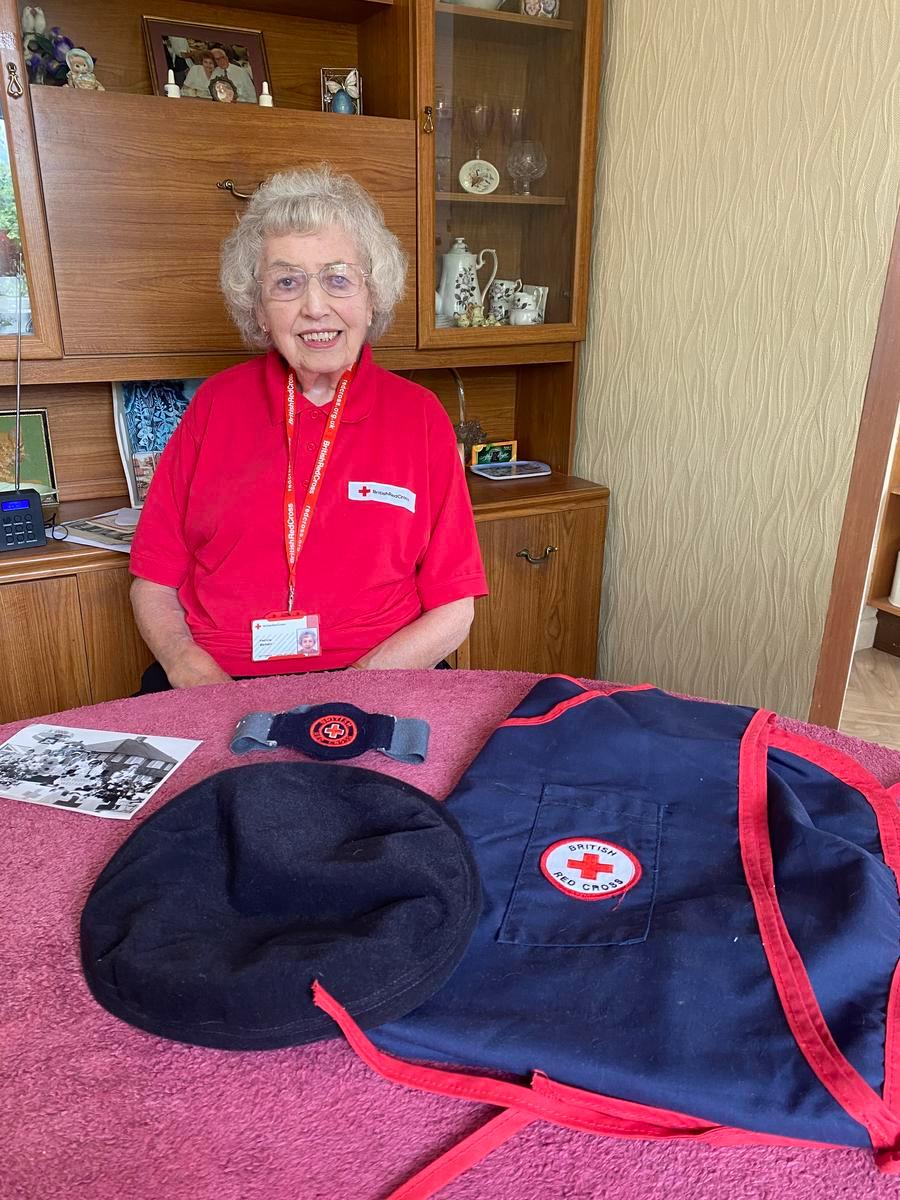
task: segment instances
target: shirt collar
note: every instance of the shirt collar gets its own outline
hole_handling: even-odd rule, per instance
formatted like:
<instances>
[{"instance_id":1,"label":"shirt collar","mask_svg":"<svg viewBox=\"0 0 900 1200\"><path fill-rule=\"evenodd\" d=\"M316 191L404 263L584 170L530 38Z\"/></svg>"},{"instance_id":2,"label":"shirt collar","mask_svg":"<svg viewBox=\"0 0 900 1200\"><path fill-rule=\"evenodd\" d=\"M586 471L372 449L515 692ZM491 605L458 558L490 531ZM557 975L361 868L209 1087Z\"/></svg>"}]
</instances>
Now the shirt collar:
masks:
<instances>
[{"instance_id":1,"label":"shirt collar","mask_svg":"<svg viewBox=\"0 0 900 1200\"><path fill-rule=\"evenodd\" d=\"M358 361L356 374L347 394L342 423L357 423L369 416L374 399L374 366L370 344L365 343ZM268 351L265 361L265 376L266 396L271 424L283 424L287 363L274 347ZM302 408L311 404L301 397L299 403ZM329 406L325 405L320 409L328 412Z\"/></svg>"}]
</instances>

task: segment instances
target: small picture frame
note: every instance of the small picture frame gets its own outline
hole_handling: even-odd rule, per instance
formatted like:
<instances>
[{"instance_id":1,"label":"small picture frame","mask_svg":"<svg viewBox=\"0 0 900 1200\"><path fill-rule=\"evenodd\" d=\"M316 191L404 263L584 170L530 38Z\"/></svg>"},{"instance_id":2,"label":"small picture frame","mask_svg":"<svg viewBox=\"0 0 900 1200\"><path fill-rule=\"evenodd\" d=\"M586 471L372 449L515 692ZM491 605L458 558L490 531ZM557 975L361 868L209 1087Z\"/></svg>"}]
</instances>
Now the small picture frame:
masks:
<instances>
[{"instance_id":1,"label":"small picture frame","mask_svg":"<svg viewBox=\"0 0 900 1200\"><path fill-rule=\"evenodd\" d=\"M517 439L495 442L473 445L471 452L471 465L482 465L506 463L516 460L517 456Z\"/></svg>"},{"instance_id":2,"label":"small picture frame","mask_svg":"<svg viewBox=\"0 0 900 1200\"><path fill-rule=\"evenodd\" d=\"M357 67L345 67L341 68L320 68L320 74L322 111L338 113L345 115L362 115L363 109L361 77Z\"/></svg>"},{"instance_id":3,"label":"small picture frame","mask_svg":"<svg viewBox=\"0 0 900 1200\"><path fill-rule=\"evenodd\" d=\"M202 380L189 379L185 380L133 381L112 384L115 428L131 506L137 508L142 506L163 450Z\"/></svg>"},{"instance_id":4,"label":"small picture frame","mask_svg":"<svg viewBox=\"0 0 900 1200\"><path fill-rule=\"evenodd\" d=\"M201 24L157 17L143 16L142 21L154 92L164 96L169 69L173 71L175 83L181 88L181 98L257 104L263 81L271 82L261 30ZM215 89L216 78L226 78L232 87Z\"/></svg>"},{"instance_id":5,"label":"small picture frame","mask_svg":"<svg viewBox=\"0 0 900 1200\"><path fill-rule=\"evenodd\" d=\"M58 494L49 428L48 411L44 409L22 409L20 420L19 488L34 488L39 492L43 511L55 512L58 504ZM16 448L16 415L14 410L2 410L0 414L0 493L13 490L15 486Z\"/></svg>"}]
</instances>

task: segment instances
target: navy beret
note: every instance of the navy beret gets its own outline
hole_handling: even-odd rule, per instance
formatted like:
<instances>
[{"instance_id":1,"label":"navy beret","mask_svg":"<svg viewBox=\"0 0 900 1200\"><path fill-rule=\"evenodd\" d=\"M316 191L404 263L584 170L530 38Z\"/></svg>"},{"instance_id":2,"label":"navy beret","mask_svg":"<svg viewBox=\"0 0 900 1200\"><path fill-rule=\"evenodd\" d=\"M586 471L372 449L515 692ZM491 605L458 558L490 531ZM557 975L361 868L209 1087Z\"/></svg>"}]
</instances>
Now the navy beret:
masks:
<instances>
[{"instance_id":1,"label":"navy beret","mask_svg":"<svg viewBox=\"0 0 900 1200\"><path fill-rule=\"evenodd\" d=\"M377 772L344 766L280 761L236 767L211 776L186 790L145 821L115 854L96 881L81 915L81 947L84 976L95 998L112 1014L150 1033L193 1044L226 1049L272 1049L334 1037L339 1033L332 1019L312 1005L311 983L318 978L364 1029L399 1018L423 1002L449 977L469 942L480 908L480 888L473 858L454 819L430 797L410 785Z\"/></svg>"}]
</instances>

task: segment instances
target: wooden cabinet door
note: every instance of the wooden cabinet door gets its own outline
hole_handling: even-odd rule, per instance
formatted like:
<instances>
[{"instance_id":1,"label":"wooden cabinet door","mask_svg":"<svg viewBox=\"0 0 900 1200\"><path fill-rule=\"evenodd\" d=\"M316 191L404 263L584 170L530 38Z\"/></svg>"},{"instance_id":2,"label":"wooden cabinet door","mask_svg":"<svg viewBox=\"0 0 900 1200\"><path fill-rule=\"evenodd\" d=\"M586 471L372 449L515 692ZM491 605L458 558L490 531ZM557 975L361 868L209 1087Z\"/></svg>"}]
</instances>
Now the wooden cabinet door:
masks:
<instances>
[{"instance_id":1,"label":"wooden cabinet door","mask_svg":"<svg viewBox=\"0 0 900 1200\"><path fill-rule=\"evenodd\" d=\"M66 355L141 354L241 350L241 341L227 315L217 287L219 247L246 203L216 185L228 180L248 195L273 172L329 161L336 170L349 172L373 194L410 258L409 285L392 327L380 344L390 347L416 345L415 281L416 273L414 122L255 107L45 87L31 89L34 117Z\"/></svg>"},{"instance_id":2,"label":"wooden cabinet door","mask_svg":"<svg viewBox=\"0 0 900 1200\"><path fill-rule=\"evenodd\" d=\"M476 613L468 644L468 665L473 668L503 669L593 677L596 671L598 623L606 508L582 508L530 516L486 521L477 526L491 594L476 603ZM533 565L521 551L540 561Z\"/></svg>"},{"instance_id":3,"label":"wooden cabinet door","mask_svg":"<svg viewBox=\"0 0 900 1200\"><path fill-rule=\"evenodd\" d=\"M62 710L91 703L91 699L76 580L72 575L26 582L0 585L0 723Z\"/></svg>"},{"instance_id":4,"label":"wooden cabinet door","mask_svg":"<svg viewBox=\"0 0 900 1200\"><path fill-rule=\"evenodd\" d=\"M139 685L141 674L152 660L152 656L139 634L133 618L129 594L132 577L126 565L119 568L82 573L78 579L78 590L83 622L85 649L93 703L134 695Z\"/></svg>"},{"instance_id":5,"label":"wooden cabinet door","mask_svg":"<svg viewBox=\"0 0 900 1200\"><path fill-rule=\"evenodd\" d=\"M60 358L62 347L41 186L35 150L29 89L20 25L21 6L11 0L0 0L0 143L4 143L0 173L0 347L0 360L16 358L16 325L21 324L21 357L28 359ZM16 282L19 250L25 261L20 310Z\"/></svg>"}]
</instances>

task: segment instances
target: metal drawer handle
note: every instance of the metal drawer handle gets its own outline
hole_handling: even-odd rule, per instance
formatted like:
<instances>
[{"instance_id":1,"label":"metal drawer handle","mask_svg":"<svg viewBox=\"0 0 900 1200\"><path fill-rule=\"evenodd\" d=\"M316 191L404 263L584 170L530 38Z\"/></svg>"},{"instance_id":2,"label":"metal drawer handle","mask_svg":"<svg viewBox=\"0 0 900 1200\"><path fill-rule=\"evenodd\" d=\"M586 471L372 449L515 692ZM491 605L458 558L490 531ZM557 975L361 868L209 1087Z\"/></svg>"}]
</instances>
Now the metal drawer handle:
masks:
<instances>
[{"instance_id":1,"label":"metal drawer handle","mask_svg":"<svg viewBox=\"0 0 900 1200\"><path fill-rule=\"evenodd\" d=\"M516 553L516 557L522 557L531 565L539 565L548 561L551 555L558 552L558 547L554 546L547 546L541 556L537 557L533 557L527 549L522 549Z\"/></svg>"},{"instance_id":2,"label":"metal drawer handle","mask_svg":"<svg viewBox=\"0 0 900 1200\"><path fill-rule=\"evenodd\" d=\"M231 178L216 183L217 189L231 192L235 198L247 201L252 200L252 194L246 194L237 190L234 182Z\"/></svg>"}]
</instances>

